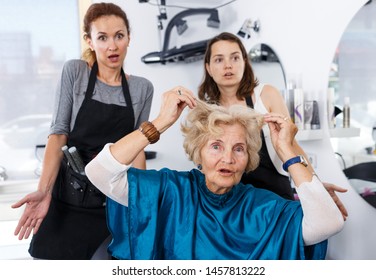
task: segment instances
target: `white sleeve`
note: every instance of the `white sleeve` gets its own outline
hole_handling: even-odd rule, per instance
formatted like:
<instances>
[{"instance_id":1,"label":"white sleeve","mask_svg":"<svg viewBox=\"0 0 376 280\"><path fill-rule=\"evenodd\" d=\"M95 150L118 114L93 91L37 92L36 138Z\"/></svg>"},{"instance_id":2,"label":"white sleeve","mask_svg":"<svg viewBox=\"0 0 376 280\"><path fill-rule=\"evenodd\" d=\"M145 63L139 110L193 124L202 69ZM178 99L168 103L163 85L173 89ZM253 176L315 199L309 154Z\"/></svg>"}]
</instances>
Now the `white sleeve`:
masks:
<instances>
[{"instance_id":1,"label":"white sleeve","mask_svg":"<svg viewBox=\"0 0 376 280\"><path fill-rule=\"evenodd\" d=\"M313 175L312 181L303 183L298 187L296 189L298 195L302 206L303 211L302 232L305 245L310 245L318 243L341 231L344 225L344 221L341 213L337 206L323 185L317 177Z\"/></svg>"},{"instance_id":2,"label":"white sleeve","mask_svg":"<svg viewBox=\"0 0 376 280\"><path fill-rule=\"evenodd\" d=\"M119 203L125 206L128 206L128 188L127 171L132 165L125 165L118 162L112 155L109 148L111 144L106 144L100 153L91 161L87 164L85 168L85 172L90 181L104 194Z\"/></svg>"}]
</instances>

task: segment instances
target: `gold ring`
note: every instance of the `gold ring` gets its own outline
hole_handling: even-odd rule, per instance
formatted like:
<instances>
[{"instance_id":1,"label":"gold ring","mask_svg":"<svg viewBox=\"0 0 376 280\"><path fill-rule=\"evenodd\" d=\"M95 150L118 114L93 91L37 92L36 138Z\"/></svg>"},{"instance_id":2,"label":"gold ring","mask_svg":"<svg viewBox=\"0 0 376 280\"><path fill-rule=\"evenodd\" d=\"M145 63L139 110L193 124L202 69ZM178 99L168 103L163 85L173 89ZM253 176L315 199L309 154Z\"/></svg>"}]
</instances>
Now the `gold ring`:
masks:
<instances>
[{"instance_id":1,"label":"gold ring","mask_svg":"<svg viewBox=\"0 0 376 280\"><path fill-rule=\"evenodd\" d=\"M180 89L176 90L178 91L178 95L182 95L182 93Z\"/></svg>"}]
</instances>

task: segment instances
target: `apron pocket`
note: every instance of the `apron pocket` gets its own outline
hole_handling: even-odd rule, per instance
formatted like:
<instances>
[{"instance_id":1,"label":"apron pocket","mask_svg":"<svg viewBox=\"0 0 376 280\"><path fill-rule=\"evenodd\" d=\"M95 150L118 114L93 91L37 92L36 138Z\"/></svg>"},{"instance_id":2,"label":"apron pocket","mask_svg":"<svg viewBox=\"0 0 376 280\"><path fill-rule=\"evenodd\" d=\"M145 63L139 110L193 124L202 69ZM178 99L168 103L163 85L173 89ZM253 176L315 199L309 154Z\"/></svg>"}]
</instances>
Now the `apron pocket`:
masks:
<instances>
[{"instance_id":1,"label":"apron pocket","mask_svg":"<svg viewBox=\"0 0 376 280\"><path fill-rule=\"evenodd\" d=\"M62 161L60 171L55 184L53 194L55 198L67 204L78 207L83 208L101 208L105 206L106 197L94 186L86 176L81 174L77 173L64 162L66 161Z\"/></svg>"}]
</instances>

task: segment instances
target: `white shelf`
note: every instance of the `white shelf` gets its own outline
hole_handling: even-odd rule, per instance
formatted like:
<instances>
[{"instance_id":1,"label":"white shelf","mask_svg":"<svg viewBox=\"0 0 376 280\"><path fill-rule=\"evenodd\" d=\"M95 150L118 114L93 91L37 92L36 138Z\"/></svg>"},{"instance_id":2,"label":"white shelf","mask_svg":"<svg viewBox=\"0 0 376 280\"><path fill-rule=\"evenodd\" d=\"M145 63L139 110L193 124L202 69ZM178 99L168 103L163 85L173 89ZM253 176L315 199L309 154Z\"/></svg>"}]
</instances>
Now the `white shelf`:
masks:
<instances>
[{"instance_id":1,"label":"white shelf","mask_svg":"<svg viewBox=\"0 0 376 280\"><path fill-rule=\"evenodd\" d=\"M355 137L360 136L360 128L351 127L349 128L339 128L331 129L329 130L330 136L330 137L337 138ZM320 130L299 130L295 138L299 141L307 141L318 140L323 139L324 134L322 129L318 129Z\"/></svg>"},{"instance_id":2,"label":"white shelf","mask_svg":"<svg viewBox=\"0 0 376 280\"><path fill-rule=\"evenodd\" d=\"M302 141L317 140L323 139L323 130L319 129L315 130L299 130L296 136L296 138L298 141Z\"/></svg>"},{"instance_id":3,"label":"white shelf","mask_svg":"<svg viewBox=\"0 0 376 280\"><path fill-rule=\"evenodd\" d=\"M331 129L329 130L330 134L330 136L334 138L338 138L355 137L360 136L360 128L351 127L349 128L337 128Z\"/></svg>"}]
</instances>

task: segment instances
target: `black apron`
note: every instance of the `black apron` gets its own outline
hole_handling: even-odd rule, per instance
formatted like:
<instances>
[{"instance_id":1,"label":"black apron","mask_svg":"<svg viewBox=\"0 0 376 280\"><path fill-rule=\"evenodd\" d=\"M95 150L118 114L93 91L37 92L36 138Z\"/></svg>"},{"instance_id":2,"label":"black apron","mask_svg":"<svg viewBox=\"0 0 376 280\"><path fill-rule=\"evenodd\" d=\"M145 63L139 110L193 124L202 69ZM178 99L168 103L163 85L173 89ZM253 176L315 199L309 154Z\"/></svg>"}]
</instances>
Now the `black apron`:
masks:
<instances>
[{"instance_id":1,"label":"black apron","mask_svg":"<svg viewBox=\"0 0 376 280\"><path fill-rule=\"evenodd\" d=\"M105 196L89 182L86 176L77 173L63 160L53 189L51 202L48 213L43 221L39 230L33 237L30 244L29 252L33 258L48 259L75 259L90 259L98 247L110 234L107 228L105 206ZM113 143L134 130L135 119L128 85L123 69L121 69L123 93L126 101L126 107L112 104L105 104L92 99L98 70L97 62L92 68L84 100L78 112L74 127L69 136L67 147L76 147L84 162L86 164L99 153L106 143Z\"/></svg>"},{"instance_id":2,"label":"black apron","mask_svg":"<svg viewBox=\"0 0 376 280\"><path fill-rule=\"evenodd\" d=\"M266 144L264 136L262 129L261 132L262 146L259 153L260 157L260 162L258 167L253 171L243 174L241 182L245 184L251 184L256 187L269 190L279 195L284 198L292 200L294 199L294 193L289 178L279 173L275 167L269 155ZM251 96L246 96L246 102L248 107L254 108Z\"/></svg>"}]
</instances>

